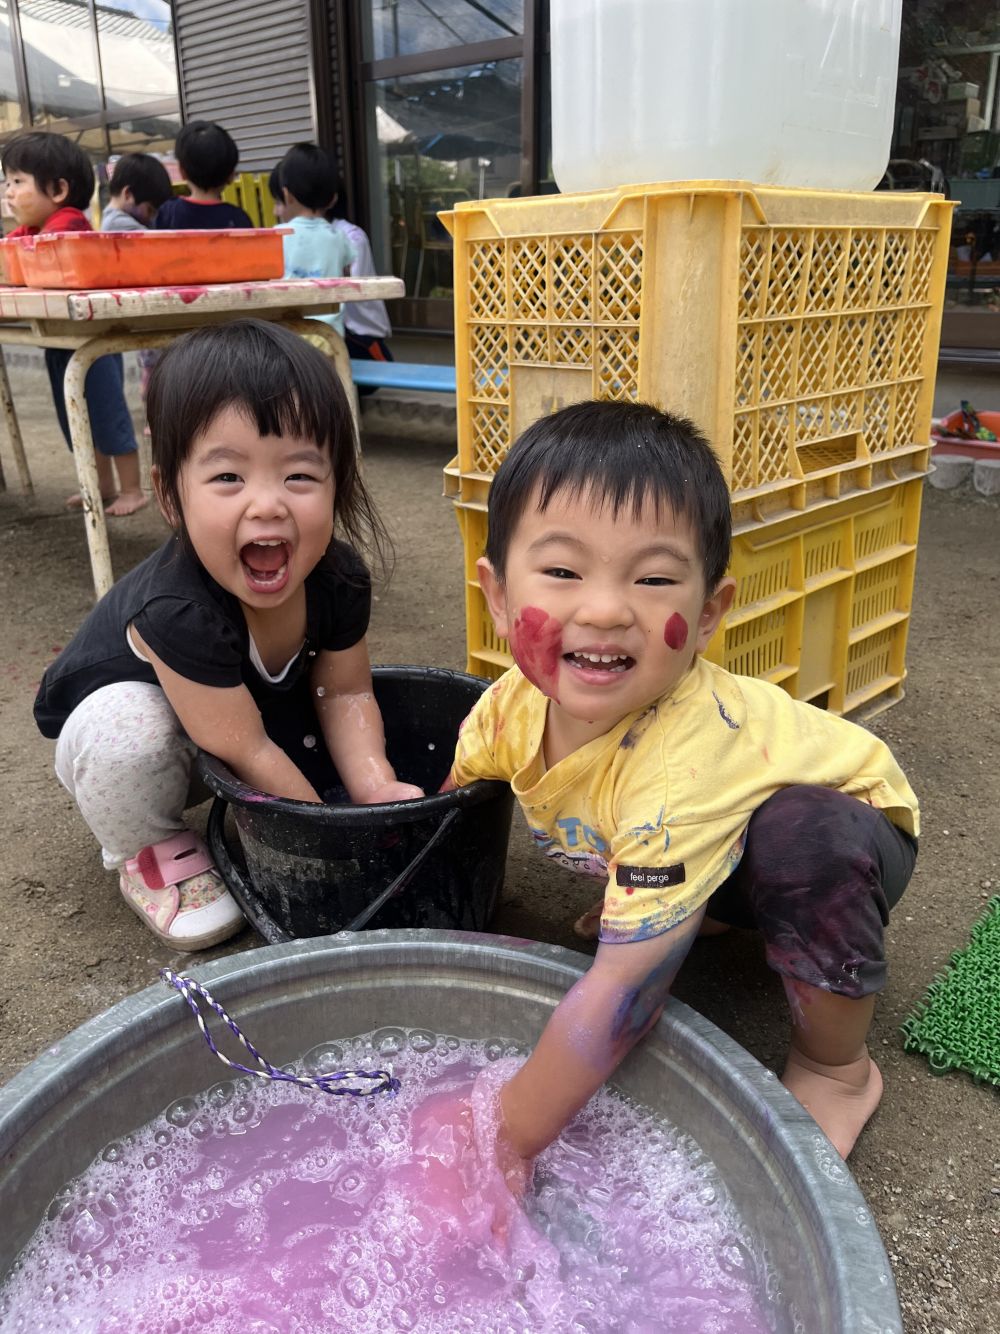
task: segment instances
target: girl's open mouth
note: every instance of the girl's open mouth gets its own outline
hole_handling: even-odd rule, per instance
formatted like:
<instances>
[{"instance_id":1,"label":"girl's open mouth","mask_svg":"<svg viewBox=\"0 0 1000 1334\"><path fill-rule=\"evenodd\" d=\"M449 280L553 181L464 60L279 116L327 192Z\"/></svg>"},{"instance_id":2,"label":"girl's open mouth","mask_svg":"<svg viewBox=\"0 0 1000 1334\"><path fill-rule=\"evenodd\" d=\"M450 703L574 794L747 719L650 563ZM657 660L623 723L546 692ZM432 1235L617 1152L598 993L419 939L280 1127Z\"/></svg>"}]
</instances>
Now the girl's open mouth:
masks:
<instances>
[{"instance_id":1,"label":"girl's open mouth","mask_svg":"<svg viewBox=\"0 0 1000 1334\"><path fill-rule=\"evenodd\" d=\"M288 544L280 539L249 542L241 548L240 557L247 583L254 591L265 592L281 591L287 581L290 552Z\"/></svg>"},{"instance_id":2,"label":"girl's open mouth","mask_svg":"<svg viewBox=\"0 0 1000 1334\"><path fill-rule=\"evenodd\" d=\"M585 651L565 653L562 658L570 667L584 676L596 681L623 674L635 666L635 659L625 654L610 654Z\"/></svg>"}]
</instances>

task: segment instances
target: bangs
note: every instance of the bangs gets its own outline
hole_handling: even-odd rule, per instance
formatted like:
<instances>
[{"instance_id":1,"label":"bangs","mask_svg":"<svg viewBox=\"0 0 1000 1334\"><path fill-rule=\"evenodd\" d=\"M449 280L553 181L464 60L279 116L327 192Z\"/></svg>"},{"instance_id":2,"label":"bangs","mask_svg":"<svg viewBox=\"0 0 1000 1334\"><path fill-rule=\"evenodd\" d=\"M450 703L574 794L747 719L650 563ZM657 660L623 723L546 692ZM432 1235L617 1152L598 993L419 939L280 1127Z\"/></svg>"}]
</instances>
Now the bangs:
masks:
<instances>
[{"instance_id":1,"label":"bangs","mask_svg":"<svg viewBox=\"0 0 1000 1334\"><path fill-rule=\"evenodd\" d=\"M544 511L558 494L593 504L594 508L640 521L651 505L658 520L668 511L676 518L684 517L695 531L707 584L714 588L724 575L729 558L732 522L727 484L710 445L690 421L647 404L615 401L586 401L538 419L516 441L494 477L489 494L486 557L501 578L509 547L522 513L534 504Z\"/></svg>"},{"instance_id":2,"label":"bangs","mask_svg":"<svg viewBox=\"0 0 1000 1334\"><path fill-rule=\"evenodd\" d=\"M332 452L334 435L346 427L353 431L342 386L325 358L293 335L296 347L270 337L275 331L265 327L250 332L239 356L200 355L207 349L191 346L188 366L174 368L176 376L184 385L186 403L178 423L180 436L189 442L208 429L220 412L230 408L239 411L261 436L284 436L306 439ZM313 355L299 355L304 347Z\"/></svg>"}]
</instances>

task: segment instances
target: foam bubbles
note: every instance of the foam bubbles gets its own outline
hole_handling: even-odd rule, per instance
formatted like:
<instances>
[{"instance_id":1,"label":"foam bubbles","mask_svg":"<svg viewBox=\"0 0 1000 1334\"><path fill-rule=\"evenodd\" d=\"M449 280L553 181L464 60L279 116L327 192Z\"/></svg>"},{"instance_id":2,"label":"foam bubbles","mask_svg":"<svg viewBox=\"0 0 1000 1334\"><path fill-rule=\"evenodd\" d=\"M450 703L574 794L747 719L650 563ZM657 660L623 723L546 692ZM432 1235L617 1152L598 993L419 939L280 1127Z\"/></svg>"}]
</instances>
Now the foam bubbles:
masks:
<instances>
[{"instance_id":1,"label":"foam bubbles","mask_svg":"<svg viewBox=\"0 0 1000 1334\"><path fill-rule=\"evenodd\" d=\"M525 1051L499 1036L472 1043L421 1029L385 1027L373 1033L323 1044L308 1052L296 1068L308 1075L390 1062L404 1086L396 1099L347 1100L260 1080L224 1081L197 1098L180 1097L147 1127L106 1147L84 1175L59 1192L0 1295L0 1327L14 1334L80 1329L93 1334L324 1334L386 1331L597 1334L611 1327L638 1330L670 1329L678 1334L762 1334L794 1327L780 1312L780 1289L729 1205L722 1182L691 1141L603 1090L538 1162L523 1214L498 1192L489 1148L496 1133L496 1094Z\"/></svg>"}]
</instances>

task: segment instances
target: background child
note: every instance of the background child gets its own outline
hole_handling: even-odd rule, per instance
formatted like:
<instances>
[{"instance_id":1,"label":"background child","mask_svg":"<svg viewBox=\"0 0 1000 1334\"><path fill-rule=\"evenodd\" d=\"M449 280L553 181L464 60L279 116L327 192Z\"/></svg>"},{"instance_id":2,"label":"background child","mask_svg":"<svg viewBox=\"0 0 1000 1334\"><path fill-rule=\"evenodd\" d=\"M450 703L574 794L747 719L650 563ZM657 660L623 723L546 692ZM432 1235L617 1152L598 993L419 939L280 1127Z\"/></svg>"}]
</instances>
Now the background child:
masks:
<instances>
[{"instance_id":1,"label":"background child","mask_svg":"<svg viewBox=\"0 0 1000 1334\"><path fill-rule=\"evenodd\" d=\"M91 225L84 212L94 193L95 179L92 165L83 150L63 136L36 131L12 139L2 151L6 198L20 226L9 234L14 237L43 232L92 231ZM100 492L108 515L125 517L148 504L141 488L139 458L131 416L125 399L123 358L119 355L100 357L88 370L85 381L85 395L95 449ZM67 445L72 448L64 394L65 371L72 353L69 349L45 349L45 361L58 420ZM69 508L79 508L83 501L77 492L66 500Z\"/></svg>"},{"instance_id":2,"label":"background child","mask_svg":"<svg viewBox=\"0 0 1000 1334\"><path fill-rule=\"evenodd\" d=\"M102 847L105 867L119 872L121 893L159 939L181 950L207 947L236 932L243 920L201 841L182 822L191 794L192 764L198 747L218 756L245 782L272 794L312 802L339 777L353 801L371 803L421 796L420 789L398 781L386 759L382 722L372 691L365 636L370 606L369 575L353 547L381 537L382 530L359 474L351 414L342 386L325 357L289 331L260 321L238 321L188 334L165 351L151 376L149 406L157 498L175 533L161 548L111 588L43 677L34 708L42 734L57 739L55 770Z\"/></svg>"},{"instance_id":3,"label":"background child","mask_svg":"<svg viewBox=\"0 0 1000 1334\"><path fill-rule=\"evenodd\" d=\"M144 231L151 226L160 207L173 197L172 185L166 169L160 160L149 154L135 153L121 156L114 166L109 183L109 202L103 211L101 221L101 231Z\"/></svg>"},{"instance_id":4,"label":"background child","mask_svg":"<svg viewBox=\"0 0 1000 1334\"><path fill-rule=\"evenodd\" d=\"M186 123L175 140L175 155L183 177L190 187L190 197L174 197L165 202L158 211L154 226L159 230L250 228L254 223L243 209L222 200L222 191L233 178L239 159L239 151L234 141L223 127L213 122L198 120Z\"/></svg>"},{"instance_id":5,"label":"background child","mask_svg":"<svg viewBox=\"0 0 1000 1334\"><path fill-rule=\"evenodd\" d=\"M503 462L490 489L487 549L478 571L499 635L509 638L516 665L476 704L461 733L451 781L498 778L510 781L539 846L558 862L606 880L595 964L560 1004L529 1059L501 1090L500 1104L510 1147L524 1160L551 1142L655 1020L704 917L762 931L769 965L781 975L791 1014L791 1048L782 1079L845 1157L881 1097L881 1078L865 1047L876 994L884 984L883 926L909 880L916 854L917 808L912 790L884 744L860 727L793 699L775 685L732 675L700 657L733 599L734 581L725 577L730 547L730 505L725 479L707 443L689 423L642 404L582 403L541 419L527 430Z\"/></svg>"},{"instance_id":6,"label":"background child","mask_svg":"<svg viewBox=\"0 0 1000 1334\"><path fill-rule=\"evenodd\" d=\"M149 154L137 153L124 155L118 159L109 182L109 202L102 213L101 231L144 231L151 227L159 208L174 196L168 173L160 160ZM142 349L137 353L141 372L141 396L145 403L150 375L160 353L152 349ZM149 434L148 424L144 430Z\"/></svg>"},{"instance_id":7,"label":"background child","mask_svg":"<svg viewBox=\"0 0 1000 1334\"><path fill-rule=\"evenodd\" d=\"M269 185L281 212L281 226L292 230L283 237L285 278L339 278L348 273L355 256L353 248L344 236L330 228L324 215L336 193L338 179L332 158L313 143L295 143L269 177ZM343 336L345 332L344 313L340 311L335 314L315 317L333 326Z\"/></svg>"},{"instance_id":8,"label":"background child","mask_svg":"<svg viewBox=\"0 0 1000 1334\"><path fill-rule=\"evenodd\" d=\"M390 361L394 359L386 341L393 334L385 302L377 300L347 303L343 309L346 341L351 358ZM355 253L349 271L352 277L377 276L369 238L361 227L347 219L344 211L345 189L342 179L338 177L336 193L325 215L330 226L344 237ZM371 387L362 387L360 392L372 392Z\"/></svg>"}]
</instances>

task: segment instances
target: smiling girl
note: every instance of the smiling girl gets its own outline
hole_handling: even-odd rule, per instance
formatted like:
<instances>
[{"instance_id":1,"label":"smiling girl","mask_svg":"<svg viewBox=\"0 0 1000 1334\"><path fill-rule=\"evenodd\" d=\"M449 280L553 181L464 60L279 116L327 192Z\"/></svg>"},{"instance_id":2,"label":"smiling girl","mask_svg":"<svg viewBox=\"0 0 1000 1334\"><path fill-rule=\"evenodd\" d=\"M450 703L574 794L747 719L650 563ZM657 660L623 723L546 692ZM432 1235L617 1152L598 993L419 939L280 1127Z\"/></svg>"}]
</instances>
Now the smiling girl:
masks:
<instances>
[{"instance_id":1,"label":"smiling girl","mask_svg":"<svg viewBox=\"0 0 1000 1334\"><path fill-rule=\"evenodd\" d=\"M220 757L244 783L276 796L317 803L332 764L352 800L365 804L422 797L421 789L398 781L386 758L382 720L374 699L365 637L370 609L370 578L355 546L381 548L385 535L361 480L353 421L343 388L323 354L280 326L247 320L194 332L172 344L152 373L148 399L157 499L174 532L162 547L113 586L43 677L34 708L39 729L57 740L55 770L101 845L106 869L118 871L123 898L161 941L181 950L203 949L232 935L244 922L200 838L184 826L184 809L207 795L192 785L192 767L198 748Z\"/></svg>"}]
</instances>

